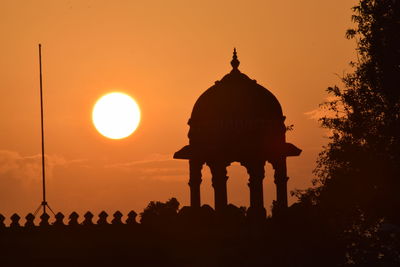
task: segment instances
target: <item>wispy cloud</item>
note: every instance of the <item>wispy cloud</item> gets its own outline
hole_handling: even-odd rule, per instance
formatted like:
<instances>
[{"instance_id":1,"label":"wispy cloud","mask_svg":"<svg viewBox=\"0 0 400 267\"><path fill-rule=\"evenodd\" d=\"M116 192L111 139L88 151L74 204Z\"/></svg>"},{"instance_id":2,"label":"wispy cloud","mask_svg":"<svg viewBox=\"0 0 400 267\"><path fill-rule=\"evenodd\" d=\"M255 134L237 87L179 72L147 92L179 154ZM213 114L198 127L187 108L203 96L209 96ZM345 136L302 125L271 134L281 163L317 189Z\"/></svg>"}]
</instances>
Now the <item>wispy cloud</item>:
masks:
<instances>
[{"instance_id":1,"label":"wispy cloud","mask_svg":"<svg viewBox=\"0 0 400 267\"><path fill-rule=\"evenodd\" d=\"M304 113L308 118L314 120L318 121L320 119L325 117L328 118L333 118L337 116L337 115L342 116L344 116L344 108L340 105L339 101L337 106L338 110L338 113L330 109L329 110L329 105L324 104L327 103L336 102L340 99L339 98L334 96L330 96L326 97L324 102L317 108L310 111Z\"/></svg>"},{"instance_id":2,"label":"wispy cloud","mask_svg":"<svg viewBox=\"0 0 400 267\"><path fill-rule=\"evenodd\" d=\"M129 168L130 167L138 165L152 164L157 163L164 162L175 161L177 161L173 159L171 155L167 154L152 154L142 160L125 162L123 163L118 163L106 165L106 167L110 168L127 167Z\"/></svg>"},{"instance_id":3,"label":"wispy cloud","mask_svg":"<svg viewBox=\"0 0 400 267\"><path fill-rule=\"evenodd\" d=\"M24 156L14 151L0 150L0 179L5 179L9 178L16 179L24 181L35 181L40 179L42 171L41 169L42 163L40 154L27 156ZM74 163L81 162L85 160L67 160L63 157L59 155L45 155L45 164L47 177L52 178L53 174L53 171L56 166L62 166Z\"/></svg>"},{"instance_id":4,"label":"wispy cloud","mask_svg":"<svg viewBox=\"0 0 400 267\"><path fill-rule=\"evenodd\" d=\"M142 160L111 164L105 167L109 169L113 169L116 171L122 171L126 172L135 173L135 176L142 179L170 180L172 181L183 180L187 180L187 162L182 161L173 159L171 155L167 154L153 154Z\"/></svg>"}]
</instances>

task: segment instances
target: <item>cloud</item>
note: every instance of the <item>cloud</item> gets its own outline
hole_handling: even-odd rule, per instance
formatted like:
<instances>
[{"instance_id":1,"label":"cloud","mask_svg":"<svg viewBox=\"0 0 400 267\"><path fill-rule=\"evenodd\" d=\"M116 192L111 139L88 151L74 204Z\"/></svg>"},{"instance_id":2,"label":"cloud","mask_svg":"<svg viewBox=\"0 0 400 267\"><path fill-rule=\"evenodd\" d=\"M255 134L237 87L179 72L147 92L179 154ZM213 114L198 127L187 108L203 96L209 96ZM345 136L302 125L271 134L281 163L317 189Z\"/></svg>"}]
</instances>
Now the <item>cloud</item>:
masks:
<instances>
[{"instance_id":1,"label":"cloud","mask_svg":"<svg viewBox=\"0 0 400 267\"><path fill-rule=\"evenodd\" d=\"M106 168L125 172L135 173L135 177L142 179L150 179L161 180L178 181L187 180L188 178L187 162L179 160L174 159L168 154L153 154L143 160L135 161L121 163L106 165Z\"/></svg>"},{"instance_id":2,"label":"cloud","mask_svg":"<svg viewBox=\"0 0 400 267\"><path fill-rule=\"evenodd\" d=\"M37 181L41 179L42 175L42 163L41 154L34 155L30 156L23 156L17 152L13 151L4 150L0 150L0 179L15 179L28 182L33 181ZM59 155L45 155L46 178L53 178L53 172L55 167L83 161L84 160L67 160L63 157Z\"/></svg>"},{"instance_id":3,"label":"cloud","mask_svg":"<svg viewBox=\"0 0 400 267\"><path fill-rule=\"evenodd\" d=\"M170 155L155 154L147 157L142 160L110 164L101 160L71 160L59 155L46 155L46 162L47 196L51 207L56 211L70 212L74 210L81 213L90 210L95 213L104 209L109 211L122 210L142 210L150 200L167 199L172 196L178 197L183 204L186 200L187 194L188 166L187 161L173 160ZM34 211L40 203L42 195L41 178L41 155L32 155L26 156L17 152L0 150L0 213L8 217L15 212L23 214Z\"/></svg>"},{"instance_id":4,"label":"cloud","mask_svg":"<svg viewBox=\"0 0 400 267\"><path fill-rule=\"evenodd\" d=\"M152 164L156 162L161 162L176 161L168 154L150 154L146 159L137 161L133 161L122 163L112 164L105 166L110 168L121 167L128 167L128 168L133 166L138 165Z\"/></svg>"},{"instance_id":5,"label":"cloud","mask_svg":"<svg viewBox=\"0 0 400 267\"><path fill-rule=\"evenodd\" d=\"M310 111L304 113L308 118L314 120L318 121L322 118L326 117L327 118L333 118L337 116L337 115L342 116L346 115L343 107L339 101L337 106L338 110L338 113L330 109L329 110L329 105L325 105L325 104L338 101L340 100L340 98L335 96L329 96L327 97L326 97L324 102L317 108Z\"/></svg>"}]
</instances>

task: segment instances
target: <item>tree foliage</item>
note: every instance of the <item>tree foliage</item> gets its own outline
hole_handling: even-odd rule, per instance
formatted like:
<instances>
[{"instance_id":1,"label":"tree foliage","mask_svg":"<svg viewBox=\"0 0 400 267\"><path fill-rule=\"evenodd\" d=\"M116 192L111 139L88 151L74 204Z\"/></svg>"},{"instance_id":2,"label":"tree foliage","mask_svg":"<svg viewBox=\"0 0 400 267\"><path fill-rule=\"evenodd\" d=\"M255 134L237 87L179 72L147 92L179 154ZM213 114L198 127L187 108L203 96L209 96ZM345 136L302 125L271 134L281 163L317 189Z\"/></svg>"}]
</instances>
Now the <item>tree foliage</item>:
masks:
<instances>
[{"instance_id":1,"label":"tree foliage","mask_svg":"<svg viewBox=\"0 0 400 267\"><path fill-rule=\"evenodd\" d=\"M347 264L361 266L397 266L400 262L399 240L400 218L400 128L400 0L360 0L353 10L352 19L356 26L346 32L346 37L357 42L357 60L349 63L353 68L352 72L342 77L343 88L337 86L329 87L326 91L331 95L331 99L321 105L335 115L322 117L320 121L322 126L331 132L330 141L320 154L315 171L316 178L313 182L314 186L308 190L296 192L302 206L311 208L318 215L315 219L324 227L326 232L331 232L338 236L333 242L343 247ZM394 230L386 234L384 230L387 225L394 225Z\"/></svg>"},{"instance_id":2,"label":"tree foliage","mask_svg":"<svg viewBox=\"0 0 400 267\"><path fill-rule=\"evenodd\" d=\"M356 214L361 211L368 217L375 218L384 218L400 222L398 212L400 205L399 195L400 191L400 12L400 0L362 0L353 8L354 14L351 19L355 22L355 29L349 29L346 33L347 38L356 40L358 60L350 63L355 70L341 78L344 85L343 89L336 86L327 88L328 93L333 96L333 100L327 102L322 105L336 115L330 117L326 116L320 119L322 127L329 129L332 133L329 143L320 154L315 171L316 177L313 188L298 194L303 201L326 206L333 212L337 211L342 217L347 215Z\"/></svg>"},{"instance_id":3,"label":"tree foliage","mask_svg":"<svg viewBox=\"0 0 400 267\"><path fill-rule=\"evenodd\" d=\"M141 219L141 223L145 225L154 225L170 223L175 219L179 208L180 204L177 199L173 197L164 203L159 201L151 201L141 214L140 212Z\"/></svg>"}]
</instances>

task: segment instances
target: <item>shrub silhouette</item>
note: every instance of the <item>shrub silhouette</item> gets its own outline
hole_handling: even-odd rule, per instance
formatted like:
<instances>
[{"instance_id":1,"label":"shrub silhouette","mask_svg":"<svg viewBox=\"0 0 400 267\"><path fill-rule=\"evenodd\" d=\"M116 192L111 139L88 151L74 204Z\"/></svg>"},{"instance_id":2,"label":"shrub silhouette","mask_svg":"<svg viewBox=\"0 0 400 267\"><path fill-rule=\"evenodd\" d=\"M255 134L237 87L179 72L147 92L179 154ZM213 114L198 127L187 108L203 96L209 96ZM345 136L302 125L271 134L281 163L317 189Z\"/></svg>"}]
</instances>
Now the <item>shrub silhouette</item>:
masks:
<instances>
[{"instance_id":1,"label":"shrub silhouette","mask_svg":"<svg viewBox=\"0 0 400 267\"><path fill-rule=\"evenodd\" d=\"M180 204L177 199L173 197L164 203L159 201L151 201L148 205L140 215L141 217L140 221L142 225L158 226L161 224L167 224L173 222L177 217L178 210Z\"/></svg>"}]
</instances>

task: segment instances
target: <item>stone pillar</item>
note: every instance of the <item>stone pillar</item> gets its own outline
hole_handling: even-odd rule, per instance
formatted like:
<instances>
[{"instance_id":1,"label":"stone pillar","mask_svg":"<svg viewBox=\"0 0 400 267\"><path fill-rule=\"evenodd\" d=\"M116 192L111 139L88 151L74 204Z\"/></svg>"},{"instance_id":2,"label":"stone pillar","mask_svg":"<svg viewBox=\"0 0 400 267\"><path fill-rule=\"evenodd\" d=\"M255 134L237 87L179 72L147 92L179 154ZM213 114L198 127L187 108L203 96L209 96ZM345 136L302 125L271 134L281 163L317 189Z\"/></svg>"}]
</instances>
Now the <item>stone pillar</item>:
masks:
<instances>
[{"instance_id":1,"label":"stone pillar","mask_svg":"<svg viewBox=\"0 0 400 267\"><path fill-rule=\"evenodd\" d=\"M189 168L190 174L189 183L188 183L190 187L190 199L191 207L195 207L198 208L201 206L200 193L200 185L202 181L201 176L202 178L202 174L201 172L203 164L203 162L191 159L190 161L189 159Z\"/></svg>"},{"instance_id":2,"label":"stone pillar","mask_svg":"<svg viewBox=\"0 0 400 267\"><path fill-rule=\"evenodd\" d=\"M249 180L248 184L250 191L250 206L248 210L248 216L252 218L263 219L266 217L266 211L264 207L263 188L263 180L265 176L265 171L264 169L265 161L254 161L242 163L246 168L249 175Z\"/></svg>"},{"instance_id":3,"label":"stone pillar","mask_svg":"<svg viewBox=\"0 0 400 267\"><path fill-rule=\"evenodd\" d=\"M273 163L274 170L275 168L274 180L276 187L277 198L275 203L274 210L276 213L280 213L285 210L288 206L287 193L287 183L288 179L287 174L286 157L282 157Z\"/></svg>"},{"instance_id":4,"label":"stone pillar","mask_svg":"<svg viewBox=\"0 0 400 267\"><path fill-rule=\"evenodd\" d=\"M227 172L226 167L229 165L224 162L208 162L207 164L210 168L212 176L212 185L214 189L214 193L215 209L217 212L222 210L226 208L227 206L227 185L226 185L228 177L227 176Z\"/></svg>"}]
</instances>

